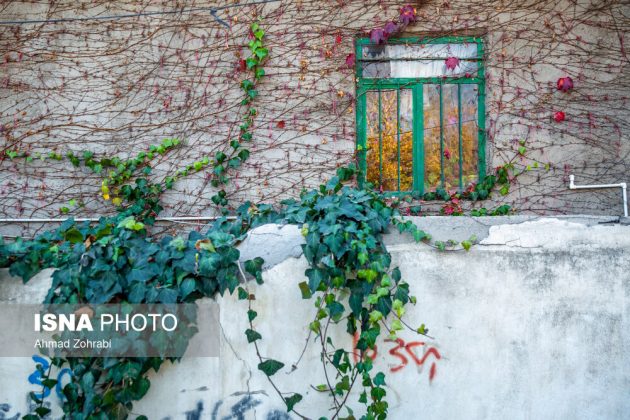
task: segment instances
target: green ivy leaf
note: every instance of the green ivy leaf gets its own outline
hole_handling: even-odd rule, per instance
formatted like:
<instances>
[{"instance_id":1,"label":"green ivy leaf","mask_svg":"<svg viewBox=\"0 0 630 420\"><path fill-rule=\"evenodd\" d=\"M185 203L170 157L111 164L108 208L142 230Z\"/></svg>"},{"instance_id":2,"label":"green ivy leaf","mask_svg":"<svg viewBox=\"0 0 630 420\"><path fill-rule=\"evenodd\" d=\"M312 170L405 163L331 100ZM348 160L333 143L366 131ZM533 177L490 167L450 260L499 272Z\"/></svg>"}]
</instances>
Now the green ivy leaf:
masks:
<instances>
[{"instance_id":1,"label":"green ivy leaf","mask_svg":"<svg viewBox=\"0 0 630 420\"><path fill-rule=\"evenodd\" d=\"M82 233L77 229L76 228L72 228L64 233L64 239L74 244L83 242L84 240Z\"/></svg>"},{"instance_id":2,"label":"green ivy leaf","mask_svg":"<svg viewBox=\"0 0 630 420\"><path fill-rule=\"evenodd\" d=\"M369 316L369 320L372 324L376 323L383 318L383 314L379 311L378 310L374 310L370 312Z\"/></svg>"},{"instance_id":3,"label":"green ivy leaf","mask_svg":"<svg viewBox=\"0 0 630 420\"><path fill-rule=\"evenodd\" d=\"M378 386L382 386L385 385L385 377L384 373L380 372L376 374L373 380L374 385Z\"/></svg>"},{"instance_id":4,"label":"green ivy leaf","mask_svg":"<svg viewBox=\"0 0 630 420\"><path fill-rule=\"evenodd\" d=\"M249 294L241 287L238 287L238 299L241 300L246 300L249 298Z\"/></svg>"},{"instance_id":5,"label":"green ivy leaf","mask_svg":"<svg viewBox=\"0 0 630 420\"><path fill-rule=\"evenodd\" d=\"M262 40L262 39L264 35L264 31L259 29L253 33L255 38L258 40Z\"/></svg>"},{"instance_id":6,"label":"green ivy leaf","mask_svg":"<svg viewBox=\"0 0 630 420\"><path fill-rule=\"evenodd\" d=\"M260 48L255 51L255 55L261 60L268 56L268 50L265 48Z\"/></svg>"},{"instance_id":7,"label":"green ivy leaf","mask_svg":"<svg viewBox=\"0 0 630 420\"><path fill-rule=\"evenodd\" d=\"M310 289L308 284L305 281L298 284L302 297L302 299L309 299L312 297L312 293Z\"/></svg>"},{"instance_id":8,"label":"green ivy leaf","mask_svg":"<svg viewBox=\"0 0 630 420\"><path fill-rule=\"evenodd\" d=\"M287 411L289 412L293 410L295 405L300 402L303 398L301 394L297 393L296 393L291 396L292 397L286 398L285 397L285 402L287 406Z\"/></svg>"},{"instance_id":9,"label":"green ivy leaf","mask_svg":"<svg viewBox=\"0 0 630 420\"><path fill-rule=\"evenodd\" d=\"M258 64L258 60L256 58L250 57L246 59L246 63L247 69L251 69L254 67Z\"/></svg>"},{"instance_id":10,"label":"green ivy leaf","mask_svg":"<svg viewBox=\"0 0 630 420\"><path fill-rule=\"evenodd\" d=\"M316 292L319 287L322 281L324 281L327 277L326 273L323 269L317 268L310 268L305 271L306 275L309 279L308 285L311 292Z\"/></svg>"},{"instance_id":11,"label":"green ivy leaf","mask_svg":"<svg viewBox=\"0 0 630 420\"><path fill-rule=\"evenodd\" d=\"M180 286L180 288L181 298L184 299L191 293L196 289L196 282L194 278L188 278L184 279Z\"/></svg>"},{"instance_id":12,"label":"green ivy leaf","mask_svg":"<svg viewBox=\"0 0 630 420\"><path fill-rule=\"evenodd\" d=\"M119 228L124 228L129 230L138 231L142 230L144 228L144 224L135 220L134 216L129 216L121 221L118 225Z\"/></svg>"},{"instance_id":13,"label":"green ivy leaf","mask_svg":"<svg viewBox=\"0 0 630 420\"><path fill-rule=\"evenodd\" d=\"M51 411L51 409L43 406L41 406L35 409L36 414L40 416L42 418L48 415Z\"/></svg>"},{"instance_id":14,"label":"green ivy leaf","mask_svg":"<svg viewBox=\"0 0 630 420\"><path fill-rule=\"evenodd\" d=\"M362 392L358 401L361 403L366 404L367 404L367 394L364 390L364 392Z\"/></svg>"},{"instance_id":15,"label":"green ivy leaf","mask_svg":"<svg viewBox=\"0 0 630 420\"><path fill-rule=\"evenodd\" d=\"M261 257L257 257L253 260L249 260L245 262L245 271L255 277L257 284L263 284L262 271L262 266L264 261Z\"/></svg>"},{"instance_id":16,"label":"green ivy leaf","mask_svg":"<svg viewBox=\"0 0 630 420\"><path fill-rule=\"evenodd\" d=\"M251 343L262 338L261 334L260 334L256 331L251 329L247 329L245 332L245 333L247 337L248 343Z\"/></svg>"},{"instance_id":17,"label":"green ivy leaf","mask_svg":"<svg viewBox=\"0 0 630 420\"><path fill-rule=\"evenodd\" d=\"M386 393L385 389L380 387L376 387L372 389L371 394L372 398L377 401L382 400L383 397L385 397Z\"/></svg>"},{"instance_id":18,"label":"green ivy leaf","mask_svg":"<svg viewBox=\"0 0 630 420\"><path fill-rule=\"evenodd\" d=\"M394 332L402 330L403 328L401 321L398 319L394 319L391 324L390 329Z\"/></svg>"},{"instance_id":19,"label":"green ivy leaf","mask_svg":"<svg viewBox=\"0 0 630 420\"><path fill-rule=\"evenodd\" d=\"M284 363L272 359L268 359L268 360L258 364L258 369L260 370L268 376L272 376L283 367L284 367Z\"/></svg>"},{"instance_id":20,"label":"green ivy leaf","mask_svg":"<svg viewBox=\"0 0 630 420\"><path fill-rule=\"evenodd\" d=\"M57 380L48 378L41 381L42 385L47 388L49 389L53 389L57 383Z\"/></svg>"}]
</instances>

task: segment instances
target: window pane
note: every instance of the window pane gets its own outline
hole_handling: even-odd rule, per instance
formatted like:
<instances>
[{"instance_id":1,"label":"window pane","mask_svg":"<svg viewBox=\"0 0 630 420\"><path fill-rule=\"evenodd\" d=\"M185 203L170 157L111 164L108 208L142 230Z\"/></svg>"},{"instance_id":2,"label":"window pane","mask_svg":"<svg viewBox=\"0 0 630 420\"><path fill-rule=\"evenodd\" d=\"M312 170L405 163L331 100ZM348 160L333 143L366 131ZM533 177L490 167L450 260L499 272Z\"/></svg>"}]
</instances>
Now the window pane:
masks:
<instances>
[{"instance_id":1,"label":"window pane","mask_svg":"<svg viewBox=\"0 0 630 420\"><path fill-rule=\"evenodd\" d=\"M398 191L398 154L397 131L397 97L396 90L385 90L381 92L381 113L382 123L381 121L383 144L383 180L382 187L383 191Z\"/></svg>"},{"instance_id":2,"label":"window pane","mask_svg":"<svg viewBox=\"0 0 630 420\"><path fill-rule=\"evenodd\" d=\"M400 191L411 191L413 188L413 108L412 91L409 89L400 90Z\"/></svg>"},{"instance_id":3,"label":"window pane","mask_svg":"<svg viewBox=\"0 0 630 420\"><path fill-rule=\"evenodd\" d=\"M445 184L444 188L450 190L459 188L459 127L458 92L458 85L450 84L445 84L442 89L443 113L442 117L444 145L443 148L443 161Z\"/></svg>"},{"instance_id":4,"label":"window pane","mask_svg":"<svg viewBox=\"0 0 630 420\"><path fill-rule=\"evenodd\" d=\"M379 91L370 91L366 93L367 111L367 181L374 184L376 188L385 191L399 191L399 173L400 175L400 191L411 191L413 184L413 105L411 89L404 89L399 93L395 90L380 90L380 125L379 121ZM398 101L400 101L400 114L398 114ZM398 123L399 119L401 130L398 134ZM400 152L399 149L399 137L400 139Z\"/></svg>"},{"instance_id":5,"label":"window pane","mask_svg":"<svg viewBox=\"0 0 630 420\"><path fill-rule=\"evenodd\" d=\"M449 57L457 57L461 59L472 59L477 58L477 43L445 43L443 44L398 44L370 45L362 47L362 58L366 60L398 59L402 58L411 59L445 59Z\"/></svg>"},{"instance_id":6,"label":"window pane","mask_svg":"<svg viewBox=\"0 0 630 420\"><path fill-rule=\"evenodd\" d=\"M478 124L478 85L461 85L462 93L462 132L463 154L463 174L464 188L473 183L478 181L478 139L479 135Z\"/></svg>"},{"instance_id":7,"label":"window pane","mask_svg":"<svg viewBox=\"0 0 630 420\"><path fill-rule=\"evenodd\" d=\"M381 163L379 149L380 151L380 139L379 135L380 131L379 124L379 91L368 91L366 94L366 99L367 105L366 110L367 114L366 118L367 128L367 181L374 184L377 188L380 187L380 173Z\"/></svg>"},{"instance_id":8,"label":"window pane","mask_svg":"<svg viewBox=\"0 0 630 420\"><path fill-rule=\"evenodd\" d=\"M424 192L432 191L440 185L441 164L440 159L440 86L433 84L425 84L423 87L423 93L424 141Z\"/></svg>"},{"instance_id":9,"label":"window pane","mask_svg":"<svg viewBox=\"0 0 630 420\"><path fill-rule=\"evenodd\" d=\"M375 62L373 63L361 63L363 70L362 74L364 78L387 78L391 77L391 71L390 62Z\"/></svg>"},{"instance_id":10,"label":"window pane","mask_svg":"<svg viewBox=\"0 0 630 420\"><path fill-rule=\"evenodd\" d=\"M368 78L432 77L450 76L456 77L468 74L474 75L477 70L477 61L467 59L473 59L477 57L477 45L473 43L465 43L463 44L436 44L414 45L380 45L366 46L362 48L362 58L363 77ZM457 57L459 61L454 69L448 70L445 63L448 57Z\"/></svg>"}]
</instances>

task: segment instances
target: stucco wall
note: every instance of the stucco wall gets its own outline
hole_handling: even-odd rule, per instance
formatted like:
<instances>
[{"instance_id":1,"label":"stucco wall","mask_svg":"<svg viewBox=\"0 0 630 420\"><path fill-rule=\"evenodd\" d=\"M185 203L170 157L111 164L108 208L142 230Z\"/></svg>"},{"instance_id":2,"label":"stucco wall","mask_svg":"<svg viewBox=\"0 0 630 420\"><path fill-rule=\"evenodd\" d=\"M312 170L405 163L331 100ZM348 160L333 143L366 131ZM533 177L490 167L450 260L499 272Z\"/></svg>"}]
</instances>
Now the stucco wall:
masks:
<instances>
[{"instance_id":1,"label":"stucco wall","mask_svg":"<svg viewBox=\"0 0 630 420\"><path fill-rule=\"evenodd\" d=\"M474 233L481 242L470 251L440 252L396 234L387 235L388 247L419 302L406 315L410 325L426 323L432 340L407 331L400 335L414 356L390 342L379 342L375 359L377 367L386 372L390 419L626 419L630 408L630 226L615 219L584 216L560 219L514 218L424 218L415 220L439 239L465 239ZM245 343L246 304L233 297L220 298L222 334L220 358L184 359L176 366L167 366L154 376L148 395L134 406L134 413L147 415L151 419L240 418L287 419L283 404L258 369L252 346ZM283 361L287 366L273 377L283 391L302 393L306 398L298 407L311 418L326 415L327 397L309 387L325 382L320 373L317 347L310 343L300 361L300 356L309 336L307 325L314 312L310 303L301 300L297 283L303 280L307 263L298 250L302 238L295 227L268 225L255 230L241 247L242 258L263 254L267 261L263 287L250 284L250 292L255 293L256 326L263 336L261 354ZM26 413L27 392L40 389L28 380L35 367L31 359L0 359L0 419ZM5 302L40 302L49 284L49 273L43 273L26 286L4 274L0 283L0 299ZM335 342L352 344L343 326ZM52 403L59 401L53 390Z\"/></svg>"}]
</instances>

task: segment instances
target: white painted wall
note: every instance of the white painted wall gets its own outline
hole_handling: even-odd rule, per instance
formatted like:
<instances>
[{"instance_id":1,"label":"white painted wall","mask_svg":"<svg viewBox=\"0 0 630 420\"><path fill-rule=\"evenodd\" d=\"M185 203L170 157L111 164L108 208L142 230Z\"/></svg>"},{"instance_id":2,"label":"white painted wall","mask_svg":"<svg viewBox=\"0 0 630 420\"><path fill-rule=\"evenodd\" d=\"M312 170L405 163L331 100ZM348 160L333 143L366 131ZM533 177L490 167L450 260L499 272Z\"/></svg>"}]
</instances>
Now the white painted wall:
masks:
<instances>
[{"instance_id":1,"label":"white painted wall","mask_svg":"<svg viewBox=\"0 0 630 420\"><path fill-rule=\"evenodd\" d=\"M469 252L441 253L423 244L414 244L395 234L388 237L390 251L419 301L407 316L412 325L427 324L434 339L428 340L408 331L400 335L408 343L424 342L409 346L418 359L429 353L422 365L418 365L403 348L400 352L407 364L391 353L394 343L379 342L376 366L387 373L390 419L627 419L630 412L630 227L617 224L597 225L602 219L532 219L528 221L497 218L424 218L419 222L435 226L436 236L464 237L474 230L482 241ZM153 419L238 418L239 409L245 409L243 418L288 419L282 402L258 370L253 348L245 342L246 302L227 297L220 300L223 333L220 358L183 360L178 366L167 366L152 378L152 386L147 396L135 406L135 412ZM305 259L290 257L265 271L263 287L250 284L250 291L255 294L256 326L263 336L261 347L262 354L283 361L287 366L274 377L283 391L303 393L305 400L297 406L312 419L327 414L328 398L310 387L324 382L316 346L310 344L294 372L290 367L298 361L309 334L306 326L315 312L311 303L301 300L297 284L304 279ZM0 419L25 413L28 392L37 388L26 379L35 368L31 359L1 359L0 364L0 404ZM27 295L16 279L3 278L0 282L0 297L5 301L25 301L47 287L46 273L33 282ZM300 238L286 226L276 240L291 250ZM268 226L252 233L252 244L275 228ZM336 342L352 345L342 325Z\"/></svg>"}]
</instances>

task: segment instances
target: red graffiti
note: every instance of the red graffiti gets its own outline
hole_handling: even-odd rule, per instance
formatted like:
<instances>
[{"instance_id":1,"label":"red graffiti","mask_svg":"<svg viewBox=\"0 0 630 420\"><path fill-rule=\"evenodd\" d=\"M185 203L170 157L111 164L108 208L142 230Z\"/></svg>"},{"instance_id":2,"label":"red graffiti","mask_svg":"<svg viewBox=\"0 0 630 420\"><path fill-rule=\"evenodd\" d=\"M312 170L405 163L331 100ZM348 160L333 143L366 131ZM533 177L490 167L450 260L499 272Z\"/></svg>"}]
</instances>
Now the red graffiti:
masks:
<instances>
[{"instance_id":1,"label":"red graffiti","mask_svg":"<svg viewBox=\"0 0 630 420\"><path fill-rule=\"evenodd\" d=\"M407 343L400 337L395 340L386 339L385 341L396 344L387 352L401 362L399 364L390 368L390 372L397 372L403 369L407 366L409 358L418 366L423 366L431 354L433 358L429 372L429 381L432 382L436 373L436 361L441 359L441 355L437 349L432 346L427 348L420 358L413 349L417 347L422 347L426 346L426 342L415 341ZM376 345L373 349L368 349L363 356L375 360L378 353L378 349ZM360 353L354 350L353 355L355 364L359 361ZM358 334L354 335L353 345L355 349L358 342Z\"/></svg>"}]
</instances>

